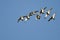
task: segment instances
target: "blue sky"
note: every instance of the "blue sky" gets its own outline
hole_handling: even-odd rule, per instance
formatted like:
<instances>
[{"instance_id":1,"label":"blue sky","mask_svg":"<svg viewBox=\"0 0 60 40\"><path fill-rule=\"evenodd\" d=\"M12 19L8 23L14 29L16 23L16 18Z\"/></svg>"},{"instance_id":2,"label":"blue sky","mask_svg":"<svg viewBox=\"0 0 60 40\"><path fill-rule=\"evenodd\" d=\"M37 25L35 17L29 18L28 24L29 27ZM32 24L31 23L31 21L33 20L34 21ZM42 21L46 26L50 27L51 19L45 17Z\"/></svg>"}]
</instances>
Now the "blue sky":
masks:
<instances>
[{"instance_id":1,"label":"blue sky","mask_svg":"<svg viewBox=\"0 0 60 40\"><path fill-rule=\"evenodd\" d=\"M59 12L60 14L60 6L59 6L60 4L60 0L0 0L0 40L60 40L60 24L59 26L60 22L60 18L58 17L60 17ZM55 11L56 13L56 18L54 22L53 20L49 22L47 20L50 18L44 19L44 15L43 14L41 19L37 21L35 20L35 16L31 17L31 19L29 21L17 23L17 19L21 16L29 14L29 12L36 10L40 10L42 8L46 7L47 5L47 9L46 10L50 9L52 6L53 10L51 12L51 16Z\"/></svg>"}]
</instances>

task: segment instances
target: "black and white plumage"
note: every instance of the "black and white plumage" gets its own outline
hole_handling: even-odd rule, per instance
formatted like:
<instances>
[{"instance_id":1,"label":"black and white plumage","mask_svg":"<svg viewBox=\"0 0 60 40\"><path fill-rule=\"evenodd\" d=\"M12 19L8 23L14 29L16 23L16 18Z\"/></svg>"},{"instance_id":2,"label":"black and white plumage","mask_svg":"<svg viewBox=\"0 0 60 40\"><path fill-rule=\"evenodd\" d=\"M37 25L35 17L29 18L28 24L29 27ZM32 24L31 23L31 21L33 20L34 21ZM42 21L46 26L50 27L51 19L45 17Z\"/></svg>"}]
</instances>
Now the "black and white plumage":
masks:
<instances>
[{"instance_id":1,"label":"black and white plumage","mask_svg":"<svg viewBox=\"0 0 60 40\"><path fill-rule=\"evenodd\" d=\"M33 12L31 12L27 15L32 16L33 14Z\"/></svg>"},{"instance_id":2,"label":"black and white plumage","mask_svg":"<svg viewBox=\"0 0 60 40\"><path fill-rule=\"evenodd\" d=\"M46 12L45 18L47 18L47 16L49 16L51 12L52 8L50 9Z\"/></svg>"},{"instance_id":3,"label":"black and white plumage","mask_svg":"<svg viewBox=\"0 0 60 40\"><path fill-rule=\"evenodd\" d=\"M30 16L24 16L24 21L26 21L30 19Z\"/></svg>"},{"instance_id":4,"label":"black and white plumage","mask_svg":"<svg viewBox=\"0 0 60 40\"><path fill-rule=\"evenodd\" d=\"M54 13L49 19L48 21L53 20L51 19L55 20L55 18L56 14Z\"/></svg>"},{"instance_id":5,"label":"black and white plumage","mask_svg":"<svg viewBox=\"0 0 60 40\"><path fill-rule=\"evenodd\" d=\"M44 14L45 10L47 7L44 8L40 10L40 14Z\"/></svg>"},{"instance_id":6,"label":"black and white plumage","mask_svg":"<svg viewBox=\"0 0 60 40\"><path fill-rule=\"evenodd\" d=\"M22 21L24 20L24 16L20 16L20 17L17 22Z\"/></svg>"},{"instance_id":7,"label":"black and white plumage","mask_svg":"<svg viewBox=\"0 0 60 40\"><path fill-rule=\"evenodd\" d=\"M21 16L18 20L17 22L22 21L26 21L30 19L30 16Z\"/></svg>"},{"instance_id":8,"label":"black and white plumage","mask_svg":"<svg viewBox=\"0 0 60 40\"><path fill-rule=\"evenodd\" d=\"M38 12L40 11L33 11L29 13L29 16L33 16L34 15Z\"/></svg>"},{"instance_id":9,"label":"black and white plumage","mask_svg":"<svg viewBox=\"0 0 60 40\"><path fill-rule=\"evenodd\" d=\"M36 20L40 20L41 15L40 17L40 15L36 15Z\"/></svg>"},{"instance_id":10,"label":"black and white plumage","mask_svg":"<svg viewBox=\"0 0 60 40\"><path fill-rule=\"evenodd\" d=\"M44 10L48 7L46 7L44 8L39 11L35 10L37 11L33 11L28 14L29 15L24 16L20 16L20 17L17 22L22 21L28 21L29 20L31 16L35 15L36 20L40 20L41 16L40 14L44 14L46 12L45 18L46 18L50 15L51 11L53 8L51 8L47 11ZM55 12L48 20L48 21L56 19L55 18L55 14L56 16Z\"/></svg>"}]
</instances>

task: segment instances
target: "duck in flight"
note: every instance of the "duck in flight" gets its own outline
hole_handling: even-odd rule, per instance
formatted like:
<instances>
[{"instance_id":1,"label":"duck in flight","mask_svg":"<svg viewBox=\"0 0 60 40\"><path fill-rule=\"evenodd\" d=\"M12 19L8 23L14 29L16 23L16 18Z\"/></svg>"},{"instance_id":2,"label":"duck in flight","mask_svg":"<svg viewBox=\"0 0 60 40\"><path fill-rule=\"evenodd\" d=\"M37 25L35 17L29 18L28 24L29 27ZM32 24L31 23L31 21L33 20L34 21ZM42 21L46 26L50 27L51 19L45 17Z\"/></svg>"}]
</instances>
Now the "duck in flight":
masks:
<instances>
[{"instance_id":1,"label":"duck in flight","mask_svg":"<svg viewBox=\"0 0 60 40\"><path fill-rule=\"evenodd\" d=\"M40 17L40 15L36 15L36 20L40 20L41 15Z\"/></svg>"},{"instance_id":2,"label":"duck in flight","mask_svg":"<svg viewBox=\"0 0 60 40\"><path fill-rule=\"evenodd\" d=\"M56 14L54 13L49 19L48 21L53 20L51 19L55 20L55 18Z\"/></svg>"},{"instance_id":3,"label":"duck in flight","mask_svg":"<svg viewBox=\"0 0 60 40\"><path fill-rule=\"evenodd\" d=\"M24 20L24 16L20 16L20 17L17 22L22 21Z\"/></svg>"},{"instance_id":4,"label":"duck in flight","mask_svg":"<svg viewBox=\"0 0 60 40\"><path fill-rule=\"evenodd\" d=\"M51 10L54 8L50 8L46 13L45 17L46 19L48 15L49 16L51 12Z\"/></svg>"},{"instance_id":5,"label":"duck in flight","mask_svg":"<svg viewBox=\"0 0 60 40\"><path fill-rule=\"evenodd\" d=\"M40 14L44 14L45 10L47 7L44 8L40 10Z\"/></svg>"},{"instance_id":6,"label":"duck in flight","mask_svg":"<svg viewBox=\"0 0 60 40\"><path fill-rule=\"evenodd\" d=\"M38 12L40 11L33 11L29 13L29 16L33 16L34 15Z\"/></svg>"},{"instance_id":7,"label":"duck in flight","mask_svg":"<svg viewBox=\"0 0 60 40\"><path fill-rule=\"evenodd\" d=\"M20 21L26 21L30 19L30 16L22 16L18 19L18 23Z\"/></svg>"}]
</instances>

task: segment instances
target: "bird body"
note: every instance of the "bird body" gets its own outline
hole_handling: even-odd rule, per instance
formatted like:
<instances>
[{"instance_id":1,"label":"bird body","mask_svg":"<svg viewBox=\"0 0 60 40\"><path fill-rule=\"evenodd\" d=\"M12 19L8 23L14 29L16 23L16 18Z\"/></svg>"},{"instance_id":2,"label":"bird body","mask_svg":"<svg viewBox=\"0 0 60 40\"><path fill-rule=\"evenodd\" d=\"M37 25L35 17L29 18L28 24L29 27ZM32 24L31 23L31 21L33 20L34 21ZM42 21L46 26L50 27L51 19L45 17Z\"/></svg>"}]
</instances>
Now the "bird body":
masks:
<instances>
[{"instance_id":1,"label":"bird body","mask_svg":"<svg viewBox=\"0 0 60 40\"><path fill-rule=\"evenodd\" d=\"M47 12L46 13L45 18L48 18L46 17L50 15L50 10Z\"/></svg>"},{"instance_id":2,"label":"bird body","mask_svg":"<svg viewBox=\"0 0 60 40\"><path fill-rule=\"evenodd\" d=\"M44 14L44 9L41 9L40 14Z\"/></svg>"},{"instance_id":3,"label":"bird body","mask_svg":"<svg viewBox=\"0 0 60 40\"><path fill-rule=\"evenodd\" d=\"M36 20L39 20L40 19L40 15L36 15Z\"/></svg>"},{"instance_id":4,"label":"bird body","mask_svg":"<svg viewBox=\"0 0 60 40\"><path fill-rule=\"evenodd\" d=\"M20 17L17 22L22 21L24 20L24 16L20 16Z\"/></svg>"},{"instance_id":5,"label":"bird body","mask_svg":"<svg viewBox=\"0 0 60 40\"><path fill-rule=\"evenodd\" d=\"M30 16L24 16L24 21L26 21L30 19Z\"/></svg>"},{"instance_id":6,"label":"bird body","mask_svg":"<svg viewBox=\"0 0 60 40\"><path fill-rule=\"evenodd\" d=\"M44 14L45 10L47 7L44 8L40 10L40 14Z\"/></svg>"},{"instance_id":7,"label":"bird body","mask_svg":"<svg viewBox=\"0 0 60 40\"><path fill-rule=\"evenodd\" d=\"M56 14L54 13L50 18L48 21L52 20L53 19L54 21Z\"/></svg>"},{"instance_id":8,"label":"bird body","mask_svg":"<svg viewBox=\"0 0 60 40\"><path fill-rule=\"evenodd\" d=\"M46 13L45 18L46 18L50 15L52 8L50 8Z\"/></svg>"}]
</instances>

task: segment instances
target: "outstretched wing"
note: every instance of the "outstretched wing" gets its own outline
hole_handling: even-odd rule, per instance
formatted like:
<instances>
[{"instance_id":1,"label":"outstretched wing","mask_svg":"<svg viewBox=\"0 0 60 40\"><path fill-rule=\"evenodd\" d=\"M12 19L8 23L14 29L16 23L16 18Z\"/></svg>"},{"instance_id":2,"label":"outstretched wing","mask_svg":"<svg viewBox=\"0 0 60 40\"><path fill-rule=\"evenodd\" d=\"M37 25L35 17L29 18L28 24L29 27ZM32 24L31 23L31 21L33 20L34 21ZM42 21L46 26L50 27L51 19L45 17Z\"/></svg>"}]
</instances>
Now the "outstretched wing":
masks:
<instances>
[{"instance_id":1,"label":"outstretched wing","mask_svg":"<svg viewBox=\"0 0 60 40\"><path fill-rule=\"evenodd\" d=\"M17 22L19 22L21 19L21 17L20 17Z\"/></svg>"},{"instance_id":2,"label":"outstretched wing","mask_svg":"<svg viewBox=\"0 0 60 40\"><path fill-rule=\"evenodd\" d=\"M33 12L31 12L30 11L29 16L32 16L33 14Z\"/></svg>"},{"instance_id":3,"label":"outstretched wing","mask_svg":"<svg viewBox=\"0 0 60 40\"><path fill-rule=\"evenodd\" d=\"M52 17L47 21L49 21L54 18Z\"/></svg>"}]
</instances>

